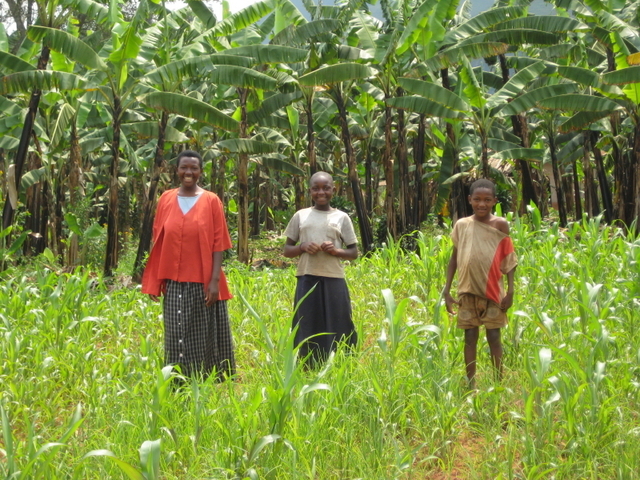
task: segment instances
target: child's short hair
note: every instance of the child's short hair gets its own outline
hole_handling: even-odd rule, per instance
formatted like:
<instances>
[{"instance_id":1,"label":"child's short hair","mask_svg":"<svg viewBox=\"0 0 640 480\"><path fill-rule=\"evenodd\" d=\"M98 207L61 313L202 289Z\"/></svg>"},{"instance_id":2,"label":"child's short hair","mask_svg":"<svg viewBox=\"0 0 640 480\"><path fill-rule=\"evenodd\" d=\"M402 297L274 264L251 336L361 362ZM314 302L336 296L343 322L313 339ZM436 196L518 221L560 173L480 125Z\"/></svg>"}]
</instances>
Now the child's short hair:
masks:
<instances>
[{"instance_id":1,"label":"child's short hair","mask_svg":"<svg viewBox=\"0 0 640 480\"><path fill-rule=\"evenodd\" d=\"M318 171L311 176L309 180L309 183L310 187L312 183L315 179L323 177L322 178L328 179L333 185L333 180L332 176L328 173L323 171Z\"/></svg>"},{"instance_id":2,"label":"child's short hair","mask_svg":"<svg viewBox=\"0 0 640 480\"><path fill-rule=\"evenodd\" d=\"M473 182L470 188L470 195L472 195L475 190L479 188L483 188L487 189L491 191L493 196L496 197L496 189L495 185L491 180L485 179L479 179Z\"/></svg>"}]
</instances>

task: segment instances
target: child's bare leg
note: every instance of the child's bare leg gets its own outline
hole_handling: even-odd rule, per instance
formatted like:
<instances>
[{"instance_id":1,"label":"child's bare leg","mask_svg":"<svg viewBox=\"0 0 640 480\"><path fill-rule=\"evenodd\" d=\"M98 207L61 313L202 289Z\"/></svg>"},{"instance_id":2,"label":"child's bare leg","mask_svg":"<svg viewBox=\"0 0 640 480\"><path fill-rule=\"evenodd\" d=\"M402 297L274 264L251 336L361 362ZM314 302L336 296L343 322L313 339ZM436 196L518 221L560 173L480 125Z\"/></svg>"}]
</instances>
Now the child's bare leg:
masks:
<instances>
[{"instance_id":1,"label":"child's bare leg","mask_svg":"<svg viewBox=\"0 0 640 480\"><path fill-rule=\"evenodd\" d=\"M468 384L471 389L475 388L476 361L477 353L477 344L479 336L479 327L473 327L465 330L465 336L464 355Z\"/></svg>"},{"instance_id":2,"label":"child's bare leg","mask_svg":"<svg viewBox=\"0 0 640 480\"><path fill-rule=\"evenodd\" d=\"M492 364L493 364L497 379L501 381L502 375L502 366L503 348L501 342L501 328L496 328L494 329L487 329L486 333L486 337L489 345Z\"/></svg>"}]
</instances>

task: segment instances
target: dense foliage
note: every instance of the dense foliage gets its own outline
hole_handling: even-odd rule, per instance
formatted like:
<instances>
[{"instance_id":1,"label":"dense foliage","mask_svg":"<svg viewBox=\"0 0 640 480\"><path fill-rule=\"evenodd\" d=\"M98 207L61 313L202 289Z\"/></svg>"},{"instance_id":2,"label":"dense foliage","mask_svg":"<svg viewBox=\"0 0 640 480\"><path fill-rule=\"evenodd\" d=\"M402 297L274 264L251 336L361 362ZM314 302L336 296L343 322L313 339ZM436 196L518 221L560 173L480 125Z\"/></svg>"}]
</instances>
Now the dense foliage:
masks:
<instances>
[{"instance_id":1,"label":"dense foliage","mask_svg":"<svg viewBox=\"0 0 640 480\"><path fill-rule=\"evenodd\" d=\"M420 225L429 214L457 217L465 215L467 177L492 177L514 210L523 215L533 202L546 217L550 196L562 227L573 219L602 214L610 225L617 219L631 228L640 213L640 87L638 2L586 0L555 0L555 16L528 15L528 0L497 1L492 9L470 18L470 3L457 0L382 0L382 20L373 17L365 0L320 6L305 0L303 12L288 0L265 0L218 20L201 0L192 0L176 12L153 0L134 2L82 0L27 0L24 21L12 36L0 27L0 158L3 168L3 229L9 244L33 254L49 249L71 267L86 263L87 243L106 234L104 273L113 274L128 235L140 240L135 267L138 273L149 246L154 207L159 192L171 185L171 159L186 146L206 154L206 186L224 198L237 235L239 261L250 261L249 236L277 227L279 214L305 205L305 177L321 168L342 179L341 193L350 196L364 248L369 250L390 234L394 239Z\"/></svg>"},{"instance_id":2,"label":"dense foliage","mask_svg":"<svg viewBox=\"0 0 640 480\"><path fill-rule=\"evenodd\" d=\"M538 223L536 211L532 225L512 218L512 234L520 259L514 308L504 335L506 376L501 384L494 384L486 350L479 357L478 392L466 392L462 359L462 336L442 305L440 294L451 244L447 231L433 230L415 237L416 252L407 252L394 243L346 267L361 344L350 356L340 352L320 371L305 371L294 360L289 332L294 284L293 268L253 271L236 262L226 266L235 296L229 303L238 353L239 378L234 383L191 383L175 392L163 363L160 308L132 287L106 288L100 276L83 269L63 274L43 255L28 267L4 271L0 288L0 364L2 437L0 455L0 475L20 479L202 479L459 478L474 479L519 478L525 479L640 478L637 414L640 407L640 262L640 241L595 220L568 224L568 229Z\"/></svg>"}]
</instances>

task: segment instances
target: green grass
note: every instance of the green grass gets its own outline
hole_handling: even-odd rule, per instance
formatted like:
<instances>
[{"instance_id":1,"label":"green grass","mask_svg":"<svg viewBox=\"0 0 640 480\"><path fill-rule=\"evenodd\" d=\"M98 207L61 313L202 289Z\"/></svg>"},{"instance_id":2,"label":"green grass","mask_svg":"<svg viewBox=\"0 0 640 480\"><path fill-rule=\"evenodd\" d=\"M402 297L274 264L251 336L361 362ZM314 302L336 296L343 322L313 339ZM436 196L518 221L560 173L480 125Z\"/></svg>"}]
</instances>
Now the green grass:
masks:
<instances>
[{"instance_id":1,"label":"green grass","mask_svg":"<svg viewBox=\"0 0 640 480\"><path fill-rule=\"evenodd\" d=\"M232 383L193 383L178 392L171 388L168 370L163 368L161 309L133 288L106 286L88 270L61 275L43 263L4 272L0 288L0 404L1 408L0 475L7 478L62 479L134 478L139 479L422 479L427 478L502 479L640 479L638 412L640 408L640 242L595 221L572 224L565 232L544 223L537 230L519 219L512 219L512 234L519 256L514 307L504 333L505 377L500 385L493 382L485 339L480 348L477 393L465 392L461 333L443 307L440 296L451 245L447 232L433 231L418 238L418 253L404 252L397 243L346 267L361 345L353 355L338 352L321 371L305 371L294 360L290 331L295 278L293 268L253 271L233 264L227 272L235 297L229 303L237 350L239 381Z\"/></svg>"}]
</instances>

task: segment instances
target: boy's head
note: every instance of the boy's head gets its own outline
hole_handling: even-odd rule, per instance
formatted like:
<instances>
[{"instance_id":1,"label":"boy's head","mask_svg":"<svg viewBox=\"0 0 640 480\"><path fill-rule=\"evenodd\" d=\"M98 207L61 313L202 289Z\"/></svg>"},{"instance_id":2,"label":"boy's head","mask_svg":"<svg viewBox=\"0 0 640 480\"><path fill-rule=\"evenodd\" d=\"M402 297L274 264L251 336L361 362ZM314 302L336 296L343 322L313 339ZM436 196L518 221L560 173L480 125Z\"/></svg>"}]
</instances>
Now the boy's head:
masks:
<instances>
[{"instance_id":1,"label":"boy's head","mask_svg":"<svg viewBox=\"0 0 640 480\"><path fill-rule=\"evenodd\" d=\"M479 188L484 188L490 190L494 197L496 196L496 189L495 185L491 180L485 179L479 179L472 183L470 190L470 195L473 195L474 191Z\"/></svg>"},{"instance_id":2,"label":"boy's head","mask_svg":"<svg viewBox=\"0 0 640 480\"><path fill-rule=\"evenodd\" d=\"M476 181L471 185L468 200L472 207L475 216L481 219L483 219L491 216L493 207L497 204L498 200L496 196L496 191L495 184L489 180L485 179L481 179Z\"/></svg>"},{"instance_id":3,"label":"boy's head","mask_svg":"<svg viewBox=\"0 0 640 480\"><path fill-rule=\"evenodd\" d=\"M318 171L311 176L309 182L309 186L312 187L314 183L315 182L319 179L323 178L328 180L333 187L333 180L331 175L326 172L322 171Z\"/></svg>"},{"instance_id":4,"label":"boy's head","mask_svg":"<svg viewBox=\"0 0 640 480\"><path fill-rule=\"evenodd\" d=\"M332 176L325 172L317 172L312 175L309 181L311 197L314 203L314 208L321 210L326 210L330 209L330 201L335 191Z\"/></svg>"}]
</instances>

